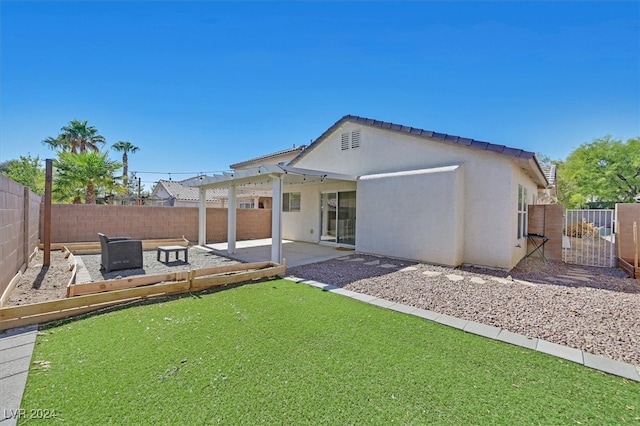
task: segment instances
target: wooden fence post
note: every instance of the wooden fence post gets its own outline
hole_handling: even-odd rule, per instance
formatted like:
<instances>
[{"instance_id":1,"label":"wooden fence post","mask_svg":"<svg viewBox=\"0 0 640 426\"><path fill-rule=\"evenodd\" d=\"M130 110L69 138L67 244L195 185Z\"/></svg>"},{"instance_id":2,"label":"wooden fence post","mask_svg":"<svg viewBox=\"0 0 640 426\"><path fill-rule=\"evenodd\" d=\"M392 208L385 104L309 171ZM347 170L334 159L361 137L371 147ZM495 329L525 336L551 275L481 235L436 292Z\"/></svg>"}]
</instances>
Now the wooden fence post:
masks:
<instances>
[{"instance_id":1,"label":"wooden fence post","mask_svg":"<svg viewBox=\"0 0 640 426\"><path fill-rule=\"evenodd\" d=\"M43 266L50 266L51 224L52 179L52 159L46 159L45 162L46 166L45 175L45 188L44 211L43 242L44 246L43 261Z\"/></svg>"}]
</instances>

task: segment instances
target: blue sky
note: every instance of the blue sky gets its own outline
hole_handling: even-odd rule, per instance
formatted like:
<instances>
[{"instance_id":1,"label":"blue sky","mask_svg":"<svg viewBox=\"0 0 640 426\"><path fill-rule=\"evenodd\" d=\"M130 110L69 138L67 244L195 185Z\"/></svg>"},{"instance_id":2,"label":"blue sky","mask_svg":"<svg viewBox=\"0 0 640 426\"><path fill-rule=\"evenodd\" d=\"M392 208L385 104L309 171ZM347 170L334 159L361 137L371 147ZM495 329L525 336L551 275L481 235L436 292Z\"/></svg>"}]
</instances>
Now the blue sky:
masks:
<instances>
[{"instance_id":1,"label":"blue sky","mask_svg":"<svg viewBox=\"0 0 640 426\"><path fill-rule=\"evenodd\" d=\"M138 172L147 190L159 179L183 179L197 173L226 170L230 164L270 152L310 142L347 113L511 146L563 159L580 144L608 134L625 140L640 135L640 1L448 2L225 2L207 1L189 2L5 1L0 2L0 162L28 154L52 159L55 154L40 143L45 137L54 136L72 119L88 120L111 143L128 139L141 150L130 157L130 170Z\"/></svg>"}]
</instances>

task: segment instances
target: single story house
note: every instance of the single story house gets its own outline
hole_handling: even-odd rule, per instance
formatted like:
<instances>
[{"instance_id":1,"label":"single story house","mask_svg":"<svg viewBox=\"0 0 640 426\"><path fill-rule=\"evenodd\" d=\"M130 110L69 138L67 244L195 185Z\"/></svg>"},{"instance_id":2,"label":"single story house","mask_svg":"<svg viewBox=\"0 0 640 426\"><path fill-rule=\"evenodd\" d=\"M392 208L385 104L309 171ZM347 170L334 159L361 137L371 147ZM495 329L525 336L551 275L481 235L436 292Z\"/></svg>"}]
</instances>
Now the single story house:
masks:
<instances>
[{"instance_id":1,"label":"single story house","mask_svg":"<svg viewBox=\"0 0 640 426\"><path fill-rule=\"evenodd\" d=\"M272 189L274 207L272 218L272 261L282 261L281 240L286 239L354 248L359 252L403 258L451 266L465 264L510 269L526 255L527 205L537 203L538 190L546 188L548 183L534 153L519 149L357 116L347 115L340 119L287 164L269 164L219 175L195 177L183 183L199 188L201 202L199 243L206 243L204 193L209 188L228 188L230 200L237 192L249 188ZM229 252L235 251L235 209L229 211Z\"/></svg>"}]
</instances>

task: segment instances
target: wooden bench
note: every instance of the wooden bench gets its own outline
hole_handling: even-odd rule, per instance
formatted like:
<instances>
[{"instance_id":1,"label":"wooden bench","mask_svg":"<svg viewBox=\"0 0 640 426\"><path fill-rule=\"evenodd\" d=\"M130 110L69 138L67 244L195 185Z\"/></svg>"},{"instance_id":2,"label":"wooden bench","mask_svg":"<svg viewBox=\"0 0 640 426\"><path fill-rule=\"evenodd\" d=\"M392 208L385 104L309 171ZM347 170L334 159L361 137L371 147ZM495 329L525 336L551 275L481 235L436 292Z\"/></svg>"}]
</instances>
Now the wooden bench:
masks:
<instances>
[{"instance_id":1,"label":"wooden bench","mask_svg":"<svg viewBox=\"0 0 640 426\"><path fill-rule=\"evenodd\" d=\"M176 262L178 259L180 251L184 253L184 259L185 263L188 263L188 247L182 246L174 245L172 246L161 246L157 247L157 260L160 261L160 257L161 253L165 253L165 259L164 263L168 263L169 254L173 252L176 254Z\"/></svg>"}]
</instances>

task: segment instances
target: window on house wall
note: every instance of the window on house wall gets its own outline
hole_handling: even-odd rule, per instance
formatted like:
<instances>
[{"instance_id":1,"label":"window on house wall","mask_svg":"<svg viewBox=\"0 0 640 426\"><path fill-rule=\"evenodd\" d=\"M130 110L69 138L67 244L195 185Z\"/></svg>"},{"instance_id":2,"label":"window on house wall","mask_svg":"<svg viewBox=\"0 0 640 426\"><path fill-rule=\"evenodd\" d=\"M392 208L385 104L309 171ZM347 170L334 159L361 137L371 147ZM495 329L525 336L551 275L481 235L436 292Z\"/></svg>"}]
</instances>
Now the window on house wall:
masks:
<instances>
[{"instance_id":1,"label":"window on house wall","mask_svg":"<svg viewBox=\"0 0 640 426\"><path fill-rule=\"evenodd\" d=\"M519 239L524 237L527 233L527 189L521 185L518 185L518 196L517 219L517 238Z\"/></svg>"},{"instance_id":2,"label":"window on house wall","mask_svg":"<svg viewBox=\"0 0 640 426\"><path fill-rule=\"evenodd\" d=\"M297 192L298 193L283 193L283 197L282 210L284 212L299 212L301 207L301 193Z\"/></svg>"},{"instance_id":3,"label":"window on house wall","mask_svg":"<svg viewBox=\"0 0 640 426\"><path fill-rule=\"evenodd\" d=\"M253 200L249 201L240 201L238 207L241 209L253 209L255 205Z\"/></svg>"}]
</instances>

